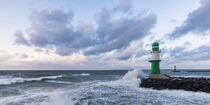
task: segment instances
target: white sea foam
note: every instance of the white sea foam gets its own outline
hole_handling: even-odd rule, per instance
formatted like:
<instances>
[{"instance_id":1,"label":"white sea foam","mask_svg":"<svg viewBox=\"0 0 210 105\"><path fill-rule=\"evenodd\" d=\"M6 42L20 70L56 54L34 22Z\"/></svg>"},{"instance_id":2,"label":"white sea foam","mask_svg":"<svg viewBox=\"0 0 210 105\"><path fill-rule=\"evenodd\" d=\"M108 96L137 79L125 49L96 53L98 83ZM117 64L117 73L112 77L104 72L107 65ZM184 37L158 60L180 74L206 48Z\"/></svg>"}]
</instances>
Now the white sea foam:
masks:
<instances>
[{"instance_id":1,"label":"white sea foam","mask_svg":"<svg viewBox=\"0 0 210 105\"><path fill-rule=\"evenodd\" d=\"M210 94L203 92L197 92L181 90L182 89L178 90L174 89L169 89L157 90L149 88L136 88L136 90L140 92L140 93L145 95L145 97L150 97L150 100L153 101L154 99L157 100L161 101L166 105L170 104L173 105L189 104L196 105L203 105L205 102L205 104L209 104L210 102Z\"/></svg>"},{"instance_id":2,"label":"white sea foam","mask_svg":"<svg viewBox=\"0 0 210 105\"><path fill-rule=\"evenodd\" d=\"M210 78L210 76L205 76L193 75L188 75L186 76L173 76L175 77L179 77L192 78Z\"/></svg>"},{"instance_id":3,"label":"white sea foam","mask_svg":"<svg viewBox=\"0 0 210 105\"><path fill-rule=\"evenodd\" d=\"M147 88L140 88L135 86L129 85L130 86L118 84L117 83L113 81L114 82L105 82L100 84L102 85L95 85L87 87L77 89L77 91L73 92L71 96L73 100L72 101L79 104L83 105L84 104L85 105L89 103L100 104L102 103L107 105L115 103L122 104L126 104L131 105L129 104L136 105L142 104L149 105L196 105L209 104L210 100L210 94L202 92L195 92L180 90L167 90L169 89L162 90L158 90ZM115 85L111 84L114 83Z\"/></svg>"},{"instance_id":4,"label":"white sea foam","mask_svg":"<svg viewBox=\"0 0 210 105\"><path fill-rule=\"evenodd\" d=\"M47 93L44 94L48 94L49 98L49 99L39 104L42 105L74 105L71 99L69 99L68 91L61 89L63 90L59 89L57 90L55 90L49 94ZM33 105L38 105L36 104L35 104Z\"/></svg>"},{"instance_id":5,"label":"white sea foam","mask_svg":"<svg viewBox=\"0 0 210 105\"><path fill-rule=\"evenodd\" d=\"M46 82L54 83L65 84L72 84L72 82L63 81L51 80L47 80Z\"/></svg>"},{"instance_id":6,"label":"white sea foam","mask_svg":"<svg viewBox=\"0 0 210 105\"><path fill-rule=\"evenodd\" d=\"M28 90L24 90L24 93L20 95L16 95L5 97L0 97L0 105L14 105L18 104L23 105L71 105L78 104L82 105L93 104L122 104L131 105L129 104L136 105L142 104L151 105L192 105L201 105L203 104L208 105L210 102L210 94L202 92L193 92L181 90L167 90L169 89L161 90L157 90L149 88L139 88L140 79L145 77L143 73L139 70L134 70L127 73L120 79L115 81L107 82L99 82L102 80L83 82L79 84L83 85L74 84L63 87L50 88L46 88L38 87ZM52 82L63 82L65 81L51 80L46 80L47 82L51 81Z\"/></svg>"},{"instance_id":7,"label":"white sea foam","mask_svg":"<svg viewBox=\"0 0 210 105\"><path fill-rule=\"evenodd\" d=\"M8 78L12 78L12 76L10 75L3 75L5 76L0 76L0 79Z\"/></svg>"},{"instance_id":8,"label":"white sea foam","mask_svg":"<svg viewBox=\"0 0 210 105\"><path fill-rule=\"evenodd\" d=\"M37 90L27 91L21 95L5 97L0 100L0 105L17 105L15 104L20 105L73 105L72 101L68 99L68 94L66 94L64 90L58 89L51 91L47 90L49 91Z\"/></svg>"},{"instance_id":9,"label":"white sea foam","mask_svg":"<svg viewBox=\"0 0 210 105\"><path fill-rule=\"evenodd\" d=\"M36 90L24 90L24 94L16 96L12 96L1 98L0 105L12 105L16 104L27 105L68 105L79 104L83 105L92 104L120 104L137 105L141 104L158 105L181 105L188 104L192 105L203 104L208 105L210 101L210 96L208 93L198 92L192 92L181 90L157 90L145 88L139 88L140 78L144 78L144 74L139 70L133 70L125 74L120 80L108 82L104 82L96 81L100 83L96 84L92 81L89 81L85 84L76 88L71 88L72 85L64 87L58 89L46 88L44 89L40 88L36 88ZM46 80L49 81L56 81L54 80Z\"/></svg>"},{"instance_id":10,"label":"white sea foam","mask_svg":"<svg viewBox=\"0 0 210 105\"><path fill-rule=\"evenodd\" d=\"M73 74L73 76L87 76L91 74L86 73L82 73L80 74Z\"/></svg>"},{"instance_id":11,"label":"white sea foam","mask_svg":"<svg viewBox=\"0 0 210 105\"><path fill-rule=\"evenodd\" d=\"M7 85L15 83L20 83L28 81L40 81L46 79L55 79L63 77L65 75L60 75L56 76L45 76L37 78L29 78L15 77L9 77L7 76L3 77L3 75L0 79L0 85Z\"/></svg>"},{"instance_id":12,"label":"white sea foam","mask_svg":"<svg viewBox=\"0 0 210 105\"><path fill-rule=\"evenodd\" d=\"M209 104L210 100L210 94L202 92L193 92L181 90L167 90L169 89L161 90L157 90L149 88L139 88L140 78L144 78L144 74L140 72L142 71L137 70L133 70L135 71L130 71L123 76L122 79L114 81L108 82L98 82L97 84L93 85L88 84L81 88L81 87L75 90L75 92L72 92L71 98L74 103L77 103L82 105L85 104L85 105L89 103L100 104L102 103L107 105L115 103L120 104L128 104L137 105L141 104L154 105L184 105L184 104L188 105L188 104L192 105L205 104Z\"/></svg>"},{"instance_id":13,"label":"white sea foam","mask_svg":"<svg viewBox=\"0 0 210 105\"><path fill-rule=\"evenodd\" d=\"M126 86L131 86L138 87L141 81L142 80L140 79L145 77L142 71L140 70L136 70L136 69L132 71L127 71L129 72L125 74L122 79L114 81L106 82L100 82L96 85L102 85L117 86L121 85Z\"/></svg>"}]
</instances>

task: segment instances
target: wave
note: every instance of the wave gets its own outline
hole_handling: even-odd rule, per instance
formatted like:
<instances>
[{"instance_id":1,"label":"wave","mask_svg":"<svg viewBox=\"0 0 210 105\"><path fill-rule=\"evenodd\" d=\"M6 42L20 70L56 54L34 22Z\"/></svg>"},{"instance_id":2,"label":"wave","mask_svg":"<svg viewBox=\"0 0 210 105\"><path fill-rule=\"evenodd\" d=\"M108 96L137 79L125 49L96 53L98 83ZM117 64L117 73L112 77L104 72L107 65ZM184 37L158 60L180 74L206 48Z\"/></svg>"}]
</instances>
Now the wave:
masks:
<instances>
[{"instance_id":1,"label":"wave","mask_svg":"<svg viewBox=\"0 0 210 105\"><path fill-rule=\"evenodd\" d=\"M55 79L63 77L65 75L59 75L57 76L45 76L37 78L25 78L19 77L5 76L1 76L0 81L0 85L8 85L16 83L21 83L25 82L29 81L27 82L32 81L39 81L49 79Z\"/></svg>"},{"instance_id":2,"label":"wave","mask_svg":"<svg viewBox=\"0 0 210 105\"><path fill-rule=\"evenodd\" d=\"M22 105L76 105L74 104L83 105L92 104L97 105L104 104L111 105L109 104L137 105L141 104L158 105L174 105L191 104L189 105L208 104L210 101L210 94L201 92L193 92L181 90L167 90L169 89L161 90L156 90L149 88L138 88L140 82L142 77L143 78L146 76L139 70L134 70L127 73L120 79L115 81L107 82L102 82L99 80L95 81L81 82L82 85L74 84L63 87L41 88L43 87L38 88L22 89L22 87L19 88L24 91L21 95L13 95L6 97L1 97L0 101L0 105L17 105L15 104ZM45 80L48 82L54 82L56 83L61 82L65 81L51 80ZM55 77L50 76L53 78Z\"/></svg>"},{"instance_id":3,"label":"wave","mask_svg":"<svg viewBox=\"0 0 210 105\"><path fill-rule=\"evenodd\" d=\"M82 73L80 74L73 74L73 76L87 76L91 74L86 73Z\"/></svg>"},{"instance_id":4,"label":"wave","mask_svg":"<svg viewBox=\"0 0 210 105\"><path fill-rule=\"evenodd\" d=\"M141 78L145 78L145 74L140 70L134 69L136 70L131 71L127 71L129 72L127 73L122 77L123 78L115 81L104 82L100 82L96 85L103 85L114 86L119 86L119 85L123 86L121 85L126 86L131 86L138 87L141 81Z\"/></svg>"},{"instance_id":5,"label":"wave","mask_svg":"<svg viewBox=\"0 0 210 105\"><path fill-rule=\"evenodd\" d=\"M167 104L175 105L190 104L195 105L199 104L208 103L210 102L209 97L210 99L210 94L202 92L195 92L180 90L170 90L166 89L162 90L157 90L149 88L143 88L139 87L140 81L141 83L141 78L145 78L145 75L140 71L142 70L132 70L134 71L130 71L124 75L121 79L115 81L101 82L91 85L90 84L83 87L78 88L78 89L71 93L70 97L74 103L79 105L96 104L101 104L101 103L109 105L110 104L126 104L131 105L129 104L136 105L142 104L157 105L169 105Z\"/></svg>"},{"instance_id":6,"label":"wave","mask_svg":"<svg viewBox=\"0 0 210 105\"><path fill-rule=\"evenodd\" d=\"M5 76L0 76L0 79L8 78L12 78L14 76L8 75L3 75Z\"/></svg>"},{"instance_id":7,"label":"wave","mask_svg":"<svg viewBox=\"0 0 210 105\"><path fill-rule=\"evenodd\" d=\"M198 92L193 92L181 90L156 90L148 88L139 88L135 87L117 86L113 87L111 86L94 86L90 87L84 87L82 90L81 88L71 94L71 98L74 103L80 105L87 105L88 103L93 104L100 104L102 103L106 105L113 104L132 105L137 105L141 104L150 105L184 105L182 104L196 105L200 104L201 105L205 103L209 103L210 101L209 100L210 96L208 93Z\"/></svg>"},{"instance_id":8,"label":"wave","mask_svg":"<svg viewBox=\"0 0 210 105\"><path fill-rule=\"evenodd\" d=\"M72 84L72 82L62 81L50 80L45 81L48 82L52 83L65 84Z\"/></svg>"},{"instance_id":9,"label":"wave","mask_svg":"<svg viewBox=\"0 0 210 105\"><path fill-rule=\"evenodd\" d=\"M6 97L1 98L0 103L0 105L73 105L72 101L70 99L69 101L68 94L63 90L65 89L54 89L53 91L51 90L52 91L40 89L38 90L27 90L22 94L21 95L17 95Z\"/></svg>"}]
</instances>

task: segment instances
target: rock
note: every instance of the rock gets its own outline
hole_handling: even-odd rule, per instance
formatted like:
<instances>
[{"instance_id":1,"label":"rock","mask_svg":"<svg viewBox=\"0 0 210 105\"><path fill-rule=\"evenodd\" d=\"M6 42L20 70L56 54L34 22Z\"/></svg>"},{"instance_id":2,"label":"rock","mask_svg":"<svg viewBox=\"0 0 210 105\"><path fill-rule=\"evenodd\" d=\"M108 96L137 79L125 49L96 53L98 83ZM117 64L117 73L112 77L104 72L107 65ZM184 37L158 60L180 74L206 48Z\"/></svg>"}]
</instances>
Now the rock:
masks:
<instances>
[{"instance_id":1,"label":"rock","mask_svg":"<svg viewBox=\"0 0 210 105\"><path fill-rule=\"evenodd\" d=\"M149 78L160 79L170 79L170 76L169 76L165 74L150 74Z\"/></svg>"},{"instance_id":2,"label":"rock","mask_svg":"<svg viewBox=\"0 0 210 105\"><path fill-rule=\"evenodd\" d=\"M201 91L210 93L210 79L202 78L191 78L175 77L170 77L169 79L161 78L148 78L142 79L142 81L140 85L140 87L152 88L160 90L163 89L181 89L191 91Z\"/></svg>"}]
</instances>

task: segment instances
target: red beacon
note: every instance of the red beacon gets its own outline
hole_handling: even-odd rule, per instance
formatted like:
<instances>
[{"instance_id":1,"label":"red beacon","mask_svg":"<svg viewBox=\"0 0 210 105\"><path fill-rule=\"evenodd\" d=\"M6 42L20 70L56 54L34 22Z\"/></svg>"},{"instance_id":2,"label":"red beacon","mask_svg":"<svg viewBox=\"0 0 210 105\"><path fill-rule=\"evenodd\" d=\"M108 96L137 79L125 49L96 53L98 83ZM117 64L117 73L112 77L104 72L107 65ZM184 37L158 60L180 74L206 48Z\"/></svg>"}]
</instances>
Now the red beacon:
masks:
<instances>
[{"instance_id":1,"label":"red beacon","mask_svg":"<svg viewBox=\"0 0 210 105\"><path fill-rule=\"evenodd\" d=\"M174 65L174 72L176 72L176 65Z\"/></svg>"}]
</instances>

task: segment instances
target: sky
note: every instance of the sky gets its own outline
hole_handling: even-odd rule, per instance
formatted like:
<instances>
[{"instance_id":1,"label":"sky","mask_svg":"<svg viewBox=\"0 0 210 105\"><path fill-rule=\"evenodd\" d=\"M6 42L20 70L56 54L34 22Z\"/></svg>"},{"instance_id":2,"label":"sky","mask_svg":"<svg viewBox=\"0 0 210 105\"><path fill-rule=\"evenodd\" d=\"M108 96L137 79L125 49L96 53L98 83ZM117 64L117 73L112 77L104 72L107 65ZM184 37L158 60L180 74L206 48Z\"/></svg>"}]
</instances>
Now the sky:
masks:
<instances>
[{"instance_id":1,"label":"sky","mask_svg":"<svg viewBox=\"0 0 210 105\"><path fill-rule=\"evenodd\" d=\"M163 69L173 69L174 64L179 69L210 69L210 10L210 2L207 0L0 0L0 69L3 70L100 70L123 69L150 69L150 64L151 54L150 52L152 43L156 41L160 42L161 56L161 60L160 67Z\"/></svg>"}]
</instances>

